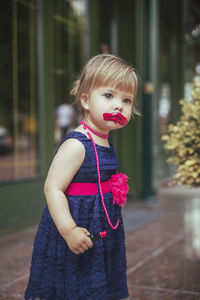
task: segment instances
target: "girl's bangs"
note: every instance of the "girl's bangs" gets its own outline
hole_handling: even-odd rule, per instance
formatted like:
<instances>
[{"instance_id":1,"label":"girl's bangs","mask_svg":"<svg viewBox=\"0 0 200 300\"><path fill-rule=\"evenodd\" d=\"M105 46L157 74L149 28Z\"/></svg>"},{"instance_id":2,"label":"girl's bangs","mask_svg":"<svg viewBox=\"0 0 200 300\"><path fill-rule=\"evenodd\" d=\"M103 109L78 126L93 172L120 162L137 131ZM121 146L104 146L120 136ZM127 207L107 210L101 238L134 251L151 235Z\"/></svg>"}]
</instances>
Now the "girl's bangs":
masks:
<instances>
[{"instance_id":1,"label":"girl's bangs","mask_svg":"<svg viewBox=\"0 0 200 300\"><path fill-rule=\"evenodd\" d=\"M102 74L95 79L92 85L93 87L94 88L105 87L109 87L115 89L117 89L121 91L125 91L135 95L137 88L137 84L136 77L133 72L125 73L127 74L122 74L122 73L117 75L113 73L111 74Z\"/></svg>"}]
</instances>

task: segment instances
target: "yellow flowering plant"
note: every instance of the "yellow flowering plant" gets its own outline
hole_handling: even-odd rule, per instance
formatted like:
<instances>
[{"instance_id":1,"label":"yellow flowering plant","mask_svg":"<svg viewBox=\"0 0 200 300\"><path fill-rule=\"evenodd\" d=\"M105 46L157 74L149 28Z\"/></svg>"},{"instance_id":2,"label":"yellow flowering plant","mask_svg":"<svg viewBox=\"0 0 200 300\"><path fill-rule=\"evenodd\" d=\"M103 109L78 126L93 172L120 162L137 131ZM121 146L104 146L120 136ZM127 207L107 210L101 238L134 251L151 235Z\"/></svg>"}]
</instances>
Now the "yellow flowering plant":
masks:
<instances>
[{"instance_id":1,"label":"yellow flowering plant","mask_svg":"<svg viewBox=\"0 0 200 300\"><path fill-rule=\"evenodd\" d=\"M200 82L197 77L193 84L192 95L190 101L183 99L182 98L179 102L181 105L182 114L179 121L175 125L171 124L168 127L168 133L162 136L162 140L165 141L165 149L170 152L172 156L166 160L168 163L177 165L177 170L174 176L175 180L171 182L171 185L175 183L181 184L185 184L190 187L195 187L200 186Z\"/></svg>"}]
</instances>

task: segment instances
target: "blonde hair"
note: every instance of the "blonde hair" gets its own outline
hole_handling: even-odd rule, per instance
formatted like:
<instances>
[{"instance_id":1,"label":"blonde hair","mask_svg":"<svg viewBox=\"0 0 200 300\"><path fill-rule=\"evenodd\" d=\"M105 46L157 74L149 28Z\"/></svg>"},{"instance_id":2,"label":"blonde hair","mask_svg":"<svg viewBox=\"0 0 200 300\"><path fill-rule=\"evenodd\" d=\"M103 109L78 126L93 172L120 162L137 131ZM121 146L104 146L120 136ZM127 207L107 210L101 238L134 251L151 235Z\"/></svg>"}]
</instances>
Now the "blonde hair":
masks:
<instances>
[{"instance_id":1,"label":"blonde hair","mask_svg":"<svg viewBox=\"0 0 200 300\"><path fill-rule=\"evenodd\" d=\"M118 89L122 91L127 91L133 94L134 100L133 110L133 114L140 114L137 109L136 98L138 82L137 78L136 73L133 67L127 63L122 59L114 55L106 54L101 54L91 58L84 67L80 75L79 79L75 81L73 87L71 91L71 95L75 96L75 102L80 110L84 110L83 109L80 98L83 93L89 94L93 89L106 86L107 87Z\"/></svg>"}]
</instances>

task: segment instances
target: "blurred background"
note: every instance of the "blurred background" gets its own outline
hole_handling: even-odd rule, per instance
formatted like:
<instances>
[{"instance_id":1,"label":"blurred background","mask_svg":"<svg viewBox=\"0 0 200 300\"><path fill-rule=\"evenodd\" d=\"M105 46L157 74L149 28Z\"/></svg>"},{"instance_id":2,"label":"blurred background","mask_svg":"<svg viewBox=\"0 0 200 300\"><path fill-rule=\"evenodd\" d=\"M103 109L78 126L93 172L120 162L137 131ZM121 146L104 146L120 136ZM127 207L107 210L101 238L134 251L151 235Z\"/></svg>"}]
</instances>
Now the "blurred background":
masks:
<instances>
[{"instance_id":1,"label":"blurred background","mask_svg":"<svg viewBox=\"0 0 200 300\"><path fill-rule=\"evenodd\" d=\"M45 203L43 192L44 180L57 146L66 133L79 123L80 117L72 103L69 91L81 68L90 57L99 53L111 53L119 55L133 65L137 71L139 79L139 88L137 100L142 117L135 117L125 129L112 133L111 138L116 150L121 170L130 176L130 197L141 201L152 199L161 185L168 181L173 172L173 168L165 163L167 156L160 136L167 131L168 124L176 122L180 115L180 106L178 102L181 98L189 99L191 92L191 85L195 72L195 68L200 61L200 0L194 0L77 0L9 0L0 2L0 53L1 57L0 72L0 193L1 213L0 222L1 234L5 234L21 227L25 227L38 221Z\"/></svg>"}]
</instances>

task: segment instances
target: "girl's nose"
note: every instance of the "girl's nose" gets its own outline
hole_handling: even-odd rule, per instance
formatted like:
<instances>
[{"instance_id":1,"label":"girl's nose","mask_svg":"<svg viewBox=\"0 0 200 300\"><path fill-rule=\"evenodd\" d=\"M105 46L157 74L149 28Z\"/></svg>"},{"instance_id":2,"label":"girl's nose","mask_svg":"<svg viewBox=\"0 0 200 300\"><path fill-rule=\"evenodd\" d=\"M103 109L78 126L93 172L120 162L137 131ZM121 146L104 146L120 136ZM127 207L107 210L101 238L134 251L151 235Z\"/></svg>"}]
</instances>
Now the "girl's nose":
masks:
<instances>
[{"instance_id":1,"label":"girl's nose","mask_svg":"<svg viewBox=\"0 0 200 300\"><path fill-rule=\"evenodd\" d=\"M121 111L122 109L122 104L121 99L117 99L117 97L114 102L114 110L117 110Z\"/></svg>"}]
</instances>

